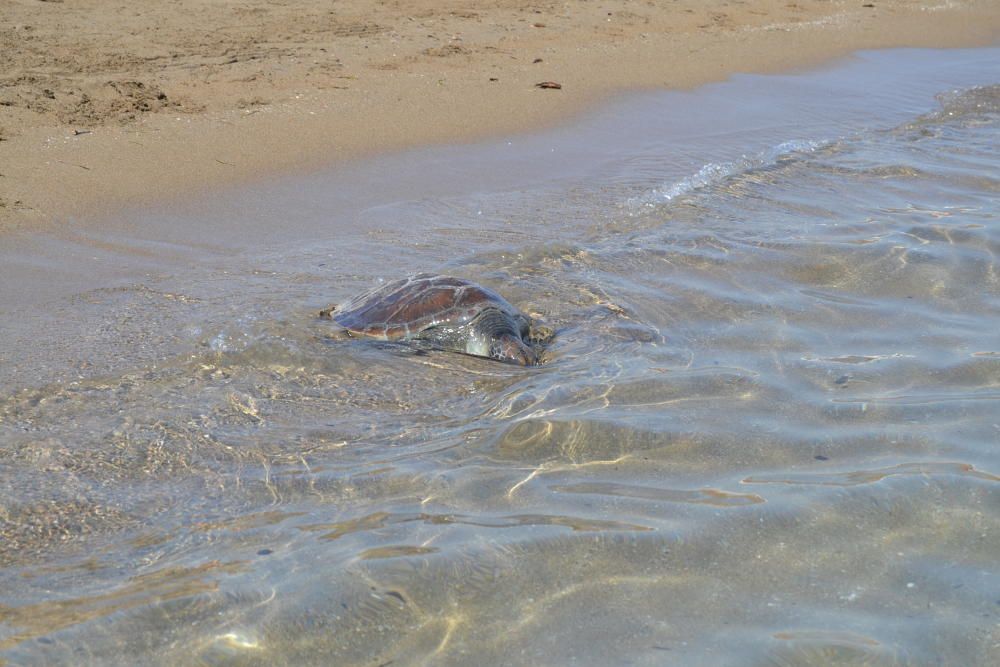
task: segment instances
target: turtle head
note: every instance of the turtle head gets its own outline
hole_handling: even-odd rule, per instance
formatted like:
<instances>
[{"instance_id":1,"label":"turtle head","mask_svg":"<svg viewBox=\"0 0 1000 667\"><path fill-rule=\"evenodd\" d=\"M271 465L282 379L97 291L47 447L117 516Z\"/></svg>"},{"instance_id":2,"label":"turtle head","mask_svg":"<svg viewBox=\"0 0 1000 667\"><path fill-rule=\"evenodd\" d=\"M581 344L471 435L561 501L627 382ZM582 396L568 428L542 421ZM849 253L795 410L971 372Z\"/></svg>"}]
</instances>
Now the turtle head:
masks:
<instances>
[{"instance_id":1,"label":"turtle head","mask_svg":"<svg viewBox=\"0 0 1000 667\"><path fill-rule=\"evenodd\" d=\"M533 348L523 342L519 336L511 333L504 333L492 339L489 349L489 356L494 359L509 363L519 364L525 366L532 366L538 363L537 355Z\"/></svg>"},{"instance_id":2,"label":"turtle head","mask_svg":"<svg viewBox=\"0 0 1000 667\"><path fill-rule=\"evenodd\" d=\"M538 357L535 349L524 341L523 335L527 333L528 327L527 321L521 317L497 308L487 308L478 314L471 324L472 335L469 336L466 353L492 358L499 361L527 366L532 366L538 364Z\"/></svg>"}]
</instances>

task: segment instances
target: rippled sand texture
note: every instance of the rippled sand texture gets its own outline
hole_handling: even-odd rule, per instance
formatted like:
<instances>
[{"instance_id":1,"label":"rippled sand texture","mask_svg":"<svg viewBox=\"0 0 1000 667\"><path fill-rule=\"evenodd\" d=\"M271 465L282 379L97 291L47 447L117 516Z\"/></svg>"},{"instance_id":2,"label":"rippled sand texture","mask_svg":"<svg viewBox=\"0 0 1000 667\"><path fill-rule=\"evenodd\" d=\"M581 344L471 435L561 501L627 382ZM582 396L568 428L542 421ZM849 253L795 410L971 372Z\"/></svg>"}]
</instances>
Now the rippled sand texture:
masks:
<instances>
[{"instance_id":1,"label":"rippled sand texture","mask_svg":"<svg viewBox=\"0 0 1000 667\"><path fill-rule=\"evenodd\" d=\"M1000 373L1000 154L1000 87L994 85L944 97L942 109L891 127L784 145L733 163L711 165L685 180L657 183L655 159L637 163L629 178L578 188L432 203L415 213L427 228L393 255L392 271L429 267L481 280L558 330L545 365L528 370L449 353L420 353L394 345L330 339L312 305L359 291L390 270L328 264L333 248L310 246L257 258L227 275L203 271L88 293L54 314L94 320L93 336L122 354L102 375L22 387L0 399L0 659L13 664L386 664L987 665L996 656ZM150 362L142 346L172 351Z\"/></svg>"}]
</instances>

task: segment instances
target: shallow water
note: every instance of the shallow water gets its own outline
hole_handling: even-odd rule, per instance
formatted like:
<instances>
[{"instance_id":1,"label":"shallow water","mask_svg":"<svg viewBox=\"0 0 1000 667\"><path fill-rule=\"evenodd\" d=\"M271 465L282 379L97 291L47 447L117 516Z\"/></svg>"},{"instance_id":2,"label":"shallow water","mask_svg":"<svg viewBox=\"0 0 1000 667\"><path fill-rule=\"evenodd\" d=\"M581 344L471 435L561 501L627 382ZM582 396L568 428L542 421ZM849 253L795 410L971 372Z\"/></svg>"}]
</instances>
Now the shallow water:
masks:
<instances>
[{"instance_id":1,"label":"shallow water","mask_svg":"<svg viewBox=\"0 0 1000 667\"><path fill-rule=\"evenodd\" d=\"M871 52L819 73L741 78L694 92L632 97L561 131L486 145L429 150L107 222L10 240L1 272L25 282L1 295L5 342L0 368L0 664L397 664L986 665L997 652L1000 401L1000 50ZM543 367L524 369L450 353L418 353L399 346L332 339L316 311L382 281L422 269L478 279L558 330Z\"/></svg>"}]
</instances>

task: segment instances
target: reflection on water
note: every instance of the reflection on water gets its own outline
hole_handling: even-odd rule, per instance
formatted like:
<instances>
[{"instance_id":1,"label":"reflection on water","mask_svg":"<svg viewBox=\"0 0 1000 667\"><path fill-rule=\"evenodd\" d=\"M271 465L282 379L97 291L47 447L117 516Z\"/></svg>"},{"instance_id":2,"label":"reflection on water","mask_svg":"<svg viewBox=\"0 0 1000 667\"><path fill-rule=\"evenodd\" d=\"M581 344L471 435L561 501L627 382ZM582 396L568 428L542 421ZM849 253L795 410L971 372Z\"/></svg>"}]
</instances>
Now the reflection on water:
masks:
<instances>
[{"instance_id":1,"label":"reflection on water","mask_svg":"<svg viewBox=\"0 0 1000 667\"><path fill-rule=\"evenodd\" d=\"M310 245L248 259L242 271L201 269L83 293L52 313L93 322L89 338L66 338L60 350L77 359L76 376L44 381L46 358L21 359L17 368L37 364L39 382L23 382L0 395L0 659L15 664L528 664L861 665L988 664L996 649L1000 380L1000 154L1000 86L988 86L944 97L941 109L887 129L859 129L840 138L791 143L693 171L687 180L657 183L653 155L625 164L616 177L569 188L409 204L427 233L379 232L353 248ZM558 331L545 365L527 370L460 355L333 338L313 312L384 277L386 262L403 271L424 268L480 279ZM339 251L359 259L352 268L329 260Z\"/></svg>"}]
</instances>

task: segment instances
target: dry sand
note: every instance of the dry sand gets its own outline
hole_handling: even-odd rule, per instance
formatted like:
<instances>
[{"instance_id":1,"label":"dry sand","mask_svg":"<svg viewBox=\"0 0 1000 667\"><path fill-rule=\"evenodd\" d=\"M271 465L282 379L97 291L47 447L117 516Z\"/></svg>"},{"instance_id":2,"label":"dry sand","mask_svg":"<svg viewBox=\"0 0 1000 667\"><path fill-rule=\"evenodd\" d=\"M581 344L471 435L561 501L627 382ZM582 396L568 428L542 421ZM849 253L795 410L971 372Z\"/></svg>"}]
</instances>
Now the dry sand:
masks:
<instances>
[{"instance_id":1,"label":"dry sand","mask_svg":"<svg viewBox=\"0 0 1000 667\"><path fill-rule=\"evenodd\" d=\"M735 72L763 72L809 65L861 48L904 46L965 46L992 43L1000 33L1000 3L995 0L795 0L569 0L562 2L514 0L160 0L138 3L126 0L4 0L0 13L0 229L8 230L97 217L119 208L387 150L437 142L456 142L556 123L615 92L636 88L685 87L722 79ZM558 82L561 89L535 87L542 81Z\"/></svg>"}]
</instances>

